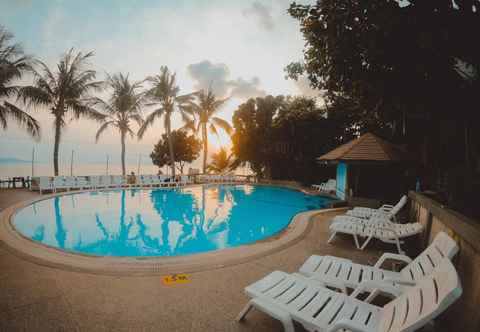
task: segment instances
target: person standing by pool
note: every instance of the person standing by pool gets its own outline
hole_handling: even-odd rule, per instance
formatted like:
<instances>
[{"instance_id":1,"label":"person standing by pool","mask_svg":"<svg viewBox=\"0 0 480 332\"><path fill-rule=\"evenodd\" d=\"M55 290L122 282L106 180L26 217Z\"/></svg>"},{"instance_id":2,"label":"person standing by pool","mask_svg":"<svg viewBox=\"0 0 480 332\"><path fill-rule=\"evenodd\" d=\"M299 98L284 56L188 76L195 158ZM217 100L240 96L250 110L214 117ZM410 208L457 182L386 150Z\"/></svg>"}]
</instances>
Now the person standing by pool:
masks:
<instances>
[{"instance_id":1,"label":"person standing by pool","mask_svg":"<svg viewBox=\"0 0 480 332\"><path fill-rule=\"evenodd\" d=\"M134 184L136 184L136 177L134 172L132 171L130 175L128 176L127 177L127 183L131 185Z\"/></svg>"}]
</instances>

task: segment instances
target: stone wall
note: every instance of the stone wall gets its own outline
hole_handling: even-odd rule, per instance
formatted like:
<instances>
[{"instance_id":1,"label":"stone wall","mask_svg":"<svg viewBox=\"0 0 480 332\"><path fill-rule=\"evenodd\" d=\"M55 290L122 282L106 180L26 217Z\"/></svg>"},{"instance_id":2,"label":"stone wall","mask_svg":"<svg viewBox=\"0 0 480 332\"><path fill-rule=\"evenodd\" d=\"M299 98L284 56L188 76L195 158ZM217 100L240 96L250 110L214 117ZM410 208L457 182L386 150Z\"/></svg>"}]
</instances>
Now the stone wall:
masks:
<instances>
[{"instance_id":1,"label":"stone wall","mask_svg":"<svg viewBox=\"0 0 480 332\"><path fill-rule=\"evenodd\" d=\"M441 316L437 318L435 326L440 330L449 331L480 331L480 226L480 222L475 221L464 216L456 212L425 196L415 192L410 192L411 204L410 216L412 221L416 220L425 225L425 231L422 240L423 247L427 246L439 231L444 231L458 242L460 248L459 252L453 261L456 267L462 283L463 290L463 294L459 301L457 302Z\"/></svg>"}]
</instances>

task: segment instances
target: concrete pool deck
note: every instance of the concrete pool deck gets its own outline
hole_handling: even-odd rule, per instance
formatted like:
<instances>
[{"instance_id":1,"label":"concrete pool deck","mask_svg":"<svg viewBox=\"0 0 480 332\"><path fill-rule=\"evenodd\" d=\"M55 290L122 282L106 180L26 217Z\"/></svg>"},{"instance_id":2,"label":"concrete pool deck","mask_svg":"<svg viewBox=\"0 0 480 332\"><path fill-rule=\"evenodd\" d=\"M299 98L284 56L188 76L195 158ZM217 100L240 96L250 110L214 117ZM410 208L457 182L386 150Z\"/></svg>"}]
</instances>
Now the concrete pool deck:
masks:
<instances>
[{"instance_id":1,"label":"concrete pool deck","mask_svg":"<svg viewBox=\"0 0 480 332\"><path fill-rule=\"evenodd\" d=\"M277 252L234 265L191 273L189 283L167 286L162 283L160 276L109 276L75 272L39 265L18 257L0 241L0 331L180 331L283 331L279 322L258 311L251 312L244 323L237 323L234 319L247 301L242 289L275 269L293 273L312 254L344 256L362 263L372 263L387 249L392 252L394 247L373 245L363 251L355 250L351 237L337 237L332 245L325 244L328 237L328 221L339 211L320 214L313 218L311 228L301 240ZM16 190L0 189L0 210L19 202L35 198L39 194L20 189Z\"/></svg>"}]
</instances>

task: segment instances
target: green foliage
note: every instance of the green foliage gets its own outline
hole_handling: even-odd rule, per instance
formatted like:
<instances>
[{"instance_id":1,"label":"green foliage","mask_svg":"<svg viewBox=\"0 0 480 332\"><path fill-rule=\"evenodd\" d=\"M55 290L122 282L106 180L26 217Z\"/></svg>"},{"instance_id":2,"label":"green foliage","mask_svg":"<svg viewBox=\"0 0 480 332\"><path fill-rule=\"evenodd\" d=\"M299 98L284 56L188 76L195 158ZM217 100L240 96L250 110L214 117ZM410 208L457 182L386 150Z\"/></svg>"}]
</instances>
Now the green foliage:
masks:
<instances>
[{"instance_id":1,"label":"green foliage","mask_svg":"<svg viewBox=\"0 0 480 332\"><path fill-rule=\"evenodd\" d=\"M235 132L232 137L234 155L243 163L249 163L256 175L262 178L285 179L296 180L306 182L316 179L319 175L319 167L315 159L345 139L341 134L341 121L327 118L327 111L317 106L314 99L303 97L268 96L264 98L250 99L236 110L233 117Z\"/></svg>"},{"instance_id":2,"label":"green foliage","mask_svg":"<svg viewBox=\"0 0 480 332\"><path fill-rule=\"evenodd\" d=\"M183 130L173 130L170 136L172 141L176 166L182 174L185 163L190 163L199 157L201 149L201 142L193 135L189 135ZM166 165L171 165L170 152L169 150L168 135L163 133L162 138L154 147L154 149L150 156L154 165L158 166L160 168Z\"/></svg>"},{"instance_id":3,"label":"green foliage","mask_svg":"<svg viewBox=\"0 0 480 332\"><path fill-rule=\"evenodd\" d=\"M25 129L30 136L35 139L40 139L40 127L38 122L27 113L19 108L15 105L6 100L17 96L19 87L12 84L22 77L24 73L31 69L30 65L31 59L24 54L20 44L12 43L13 35L0 25L0 127L5 130L8 128L8 120L12 119L21 127Z\"/></svg>"},{"instance_id":4,"label":"green foliage","mask_svg":"<svg viewBox=\"0 0 480 332\"><path fill-rule=\"evenodd\" d=\"M218 152L213 154L211 163L207 166L207 170L214 173L221 174L234 169L236 165L232 161L233 154L228 154L227 150L225 148L221 148Z\"/></svg>"},{"instance_id":5,"label":"green foliage","mask_svg":"<svg viewBox=\"0 0 480 332\"><path fill-rule=\"evenodd\" d=\"M423 169L423 182L431 184L428 188L441 190L433 184L439 179L430 179L431 175L454 179L458 173L473 174L467 182L479 183L480 155L480 135L475 128L477 96L480 86L480 52L472 33L480 30L480 7L471 1L431 0L410 0L408 5L400 7L397 1L374 0L366 1L334 0L320 0L310 6L292 3L288 11L300 24L301 32L306 42L302 61L292 63L285 68L288 77L296 79L305 74L313 87L323 91L327 102L329 119L335 119L347 125L342 127L347 136L355 132L372 131L399 143L406 144L411 151L419 154L419 168ZM458 201L464 201L467 195L456 195Z\"/></svg>"},{"instance_id":6,"label":"green foliage","mask_svg":"<svg viewBox=\"0 0 480 332\"><path fill-rule=\"evenodd\" d=\"M280 108L285 102L285 98L282 96L275 97L271 96L267 96L263 98L250 99L245 103L240 105L233 115L233 125L235 130L232 139L233 146L232 151L240 163L244 164L248 162L252 170L260 177L270 177L271 156L274 151L271 149L271 145L273 133L273 118Z\"/></svg>"}]
</instances>

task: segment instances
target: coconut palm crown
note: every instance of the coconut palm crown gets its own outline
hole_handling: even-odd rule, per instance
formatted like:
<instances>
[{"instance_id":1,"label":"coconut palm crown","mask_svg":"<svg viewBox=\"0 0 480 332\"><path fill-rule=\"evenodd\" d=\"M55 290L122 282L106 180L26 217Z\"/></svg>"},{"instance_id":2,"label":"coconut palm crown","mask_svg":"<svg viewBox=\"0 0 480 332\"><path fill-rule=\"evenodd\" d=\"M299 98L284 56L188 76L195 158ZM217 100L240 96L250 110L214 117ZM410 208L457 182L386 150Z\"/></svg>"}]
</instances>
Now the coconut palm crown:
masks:
<instances>
[{"instance_id":1,"label":"coconut palm crown","mask_svg":"<svg viewBox=\"0 0 480 332\"><path fill-rule=\"evenodd\" d=\"M93 102L93 106L99 107L105 115L105 119L96 134L96 143L102 134L108 129L113 127L119 130L121 141L121 152L122 174L126 175L125 162L125 143L126 135L129 134L132 138L136 135L131 126L134 121L140 128L143 124L142 111L142 107L144 103L144 93L140 92L142 82L130 82L128 75L123 75L121 72L112 76L108 76L106 83L112 89L112 93L108 101L105 101L100 98L94 98Z\"/></svg>"},{"instance_id":2,"label":"coconut palm crown","mask_svg":"<svg viewBox=\"0 0 480 332\"><path fill-rule=\"evenodd\" d=\"M103 83L95 80L96 76L96 72L91 69L87 69L88 61L94 54L91 52L85 54L81 52L76 53L71 48L67 53L62 56L57 66L56 71L52 71L46 64L40 61L36 61L32 71L34 80L33 85L20 88L18 92L21 99L30 107L46 109L50 111L54 118L54 128L55 132L53 160L54 166L54 175L58 175L59 171L58 158L59 148L62 132L67 124L67 115L76 120L82 117L99 121L103 120L105 116L91 107L89 104L91 100L90 92L95 91L101 91Z\"/></svg>"},{"instance_id":3,"label":"coconut palm crown","mask_svg":"<svg viewBox=\"0 0 480 332\"><path fill-rule=\"evenodd\" d=\"M194 94L179 95L180 90L176 82L176 73L171 74L167 66L162 66L160 70L160 74L147 78L147 81L151 84L151 88L146 92L146 96L150 102L146 105L155 106L155 110L150 113L146 118L138 133L139 140L143 137L147 129L152 126L156 119L163 117L164 123L164 128L168 138L171 170L173 176L175 176L175 162L173 146L171 135L172 128L171 123L171 118L175 111L179 112L184 122L191 122L192 120L189 113L189 109L185 107L193 98Z\"/></svg>"},{"instance_id":4,"label":"coconut palm crown","mask_svg":"<svg viewBox=\"0 0 480 332\"><path fill-rule=\"evenodd\" d=\"M12 43L13 35L0 25L0 125L3 130L8 129L8 120L11 119L17 123L21 127L25 129L30 136L35 139L40 139L40 127L38 122L27 113L19 108L15 105L6 100L17 96L19 87L12 84L22 77L24 73L31 69L30 65L31 59L24 54L20 44Z\"/></svg>"}]
</instances>

